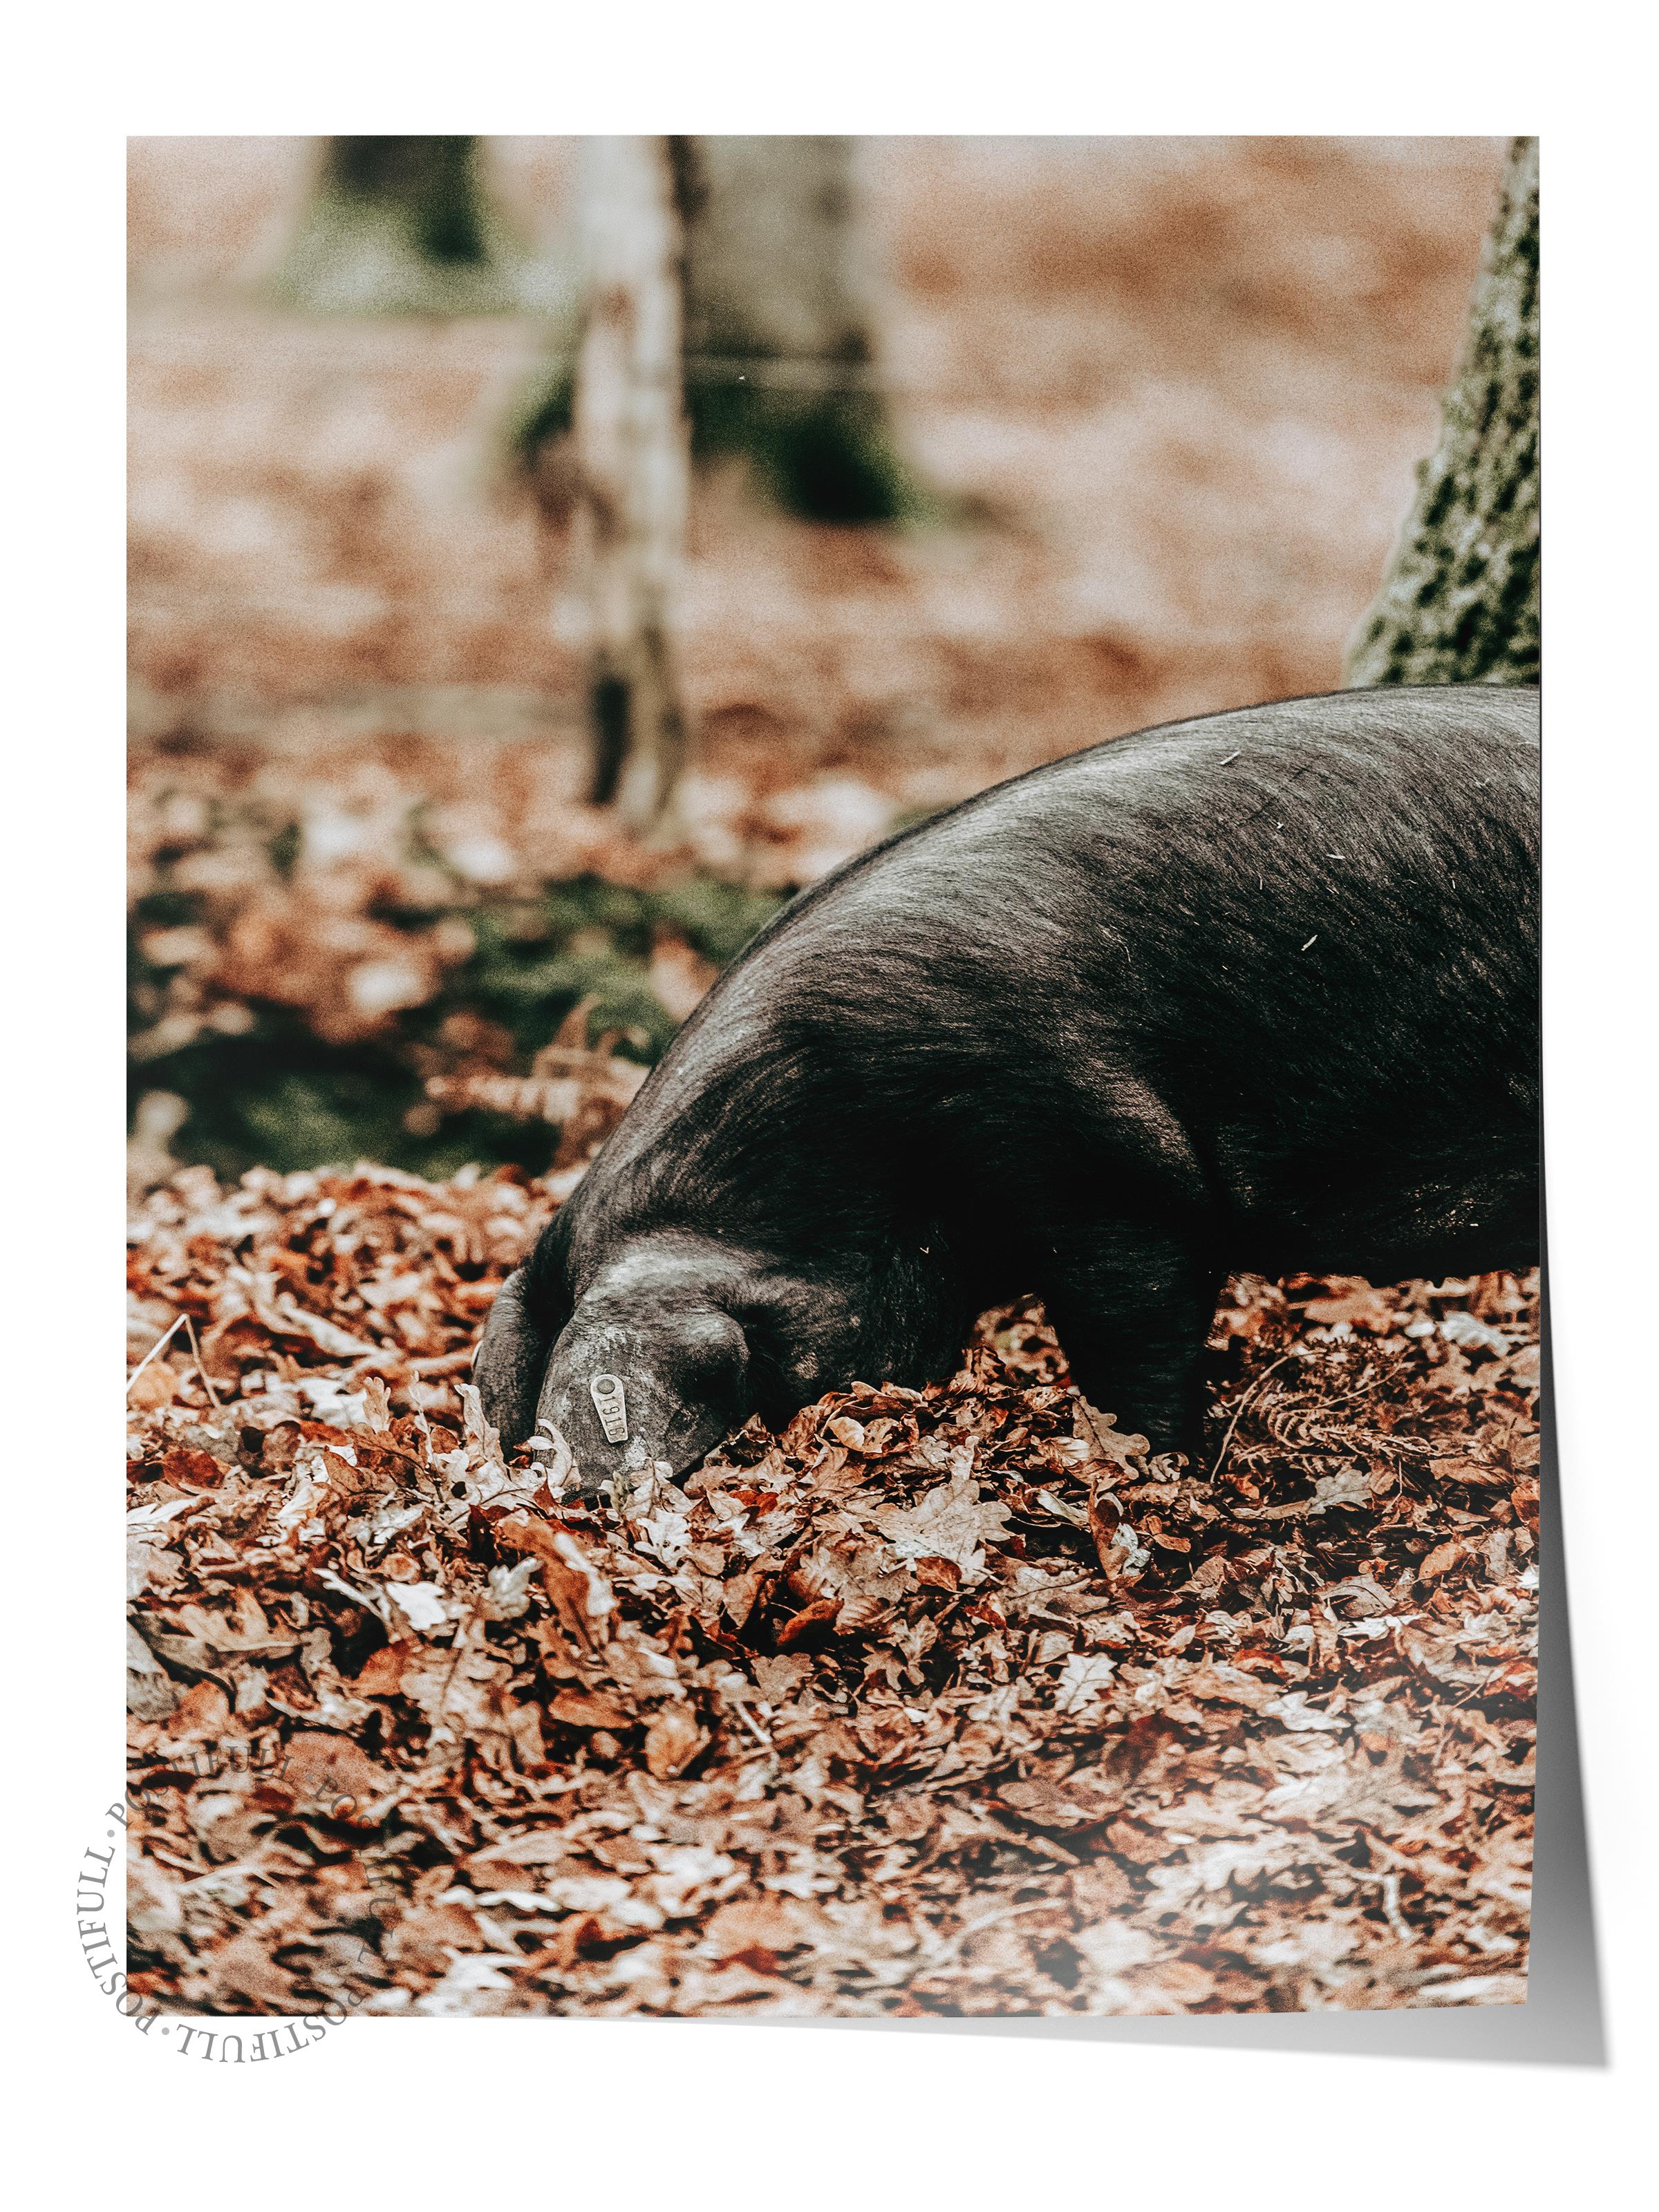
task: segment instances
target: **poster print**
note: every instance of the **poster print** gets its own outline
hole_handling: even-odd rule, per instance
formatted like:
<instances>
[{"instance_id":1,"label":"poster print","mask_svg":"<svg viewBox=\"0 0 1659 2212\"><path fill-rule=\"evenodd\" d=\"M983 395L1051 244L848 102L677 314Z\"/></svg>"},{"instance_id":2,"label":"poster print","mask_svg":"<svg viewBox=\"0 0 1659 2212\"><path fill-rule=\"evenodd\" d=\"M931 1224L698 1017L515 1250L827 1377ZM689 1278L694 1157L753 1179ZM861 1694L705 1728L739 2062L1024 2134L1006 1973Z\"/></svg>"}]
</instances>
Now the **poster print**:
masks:
<instances>
[{"instance_id":1,"label":"poster print","mask_svg":"<svg viewBox=\"0 0 1659 2212\"><path fill-rule=\"evenodd\" d=\"M1524 141L218 140L135 142L131 1801L130 1984L157 2011L219 2016L1134 2014L1512 2004L1526 1995L1538 1520L1536 142Z\"/></svg>"}]
</instances>

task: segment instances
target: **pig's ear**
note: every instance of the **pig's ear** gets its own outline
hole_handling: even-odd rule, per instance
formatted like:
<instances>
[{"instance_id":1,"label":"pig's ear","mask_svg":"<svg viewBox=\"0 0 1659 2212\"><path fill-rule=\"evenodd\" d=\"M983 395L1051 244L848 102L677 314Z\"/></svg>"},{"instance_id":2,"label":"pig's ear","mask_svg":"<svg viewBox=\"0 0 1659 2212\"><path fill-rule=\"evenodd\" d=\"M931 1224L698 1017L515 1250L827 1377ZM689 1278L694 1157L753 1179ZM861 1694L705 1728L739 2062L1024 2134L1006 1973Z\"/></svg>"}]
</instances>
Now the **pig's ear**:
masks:
<instances>
[{"instance_id":1,"label":"pig's ear","mask_svg":"<svg viewBox=\"0 0 1659 2212\"><path fill-rule=\"evenodd\" d=\"M491 1307L474 1360L473 1372L486 1419L499 1431L503 1445L509 1449L525 1441L535 1426L538 1394L552 1340L526 1310L525 1271L520 1268L506 1279Z\"/></svg>"},{"instance_id":2,"label":"pig's ear","mask_svg":"<svg viewBox=\"0 0 1659 2212\"><path fill-rule=\"evenodd\" d=\"M749 1354L750 1409L761 1412L776 1427L841 1379L850 1302L823 1284L769 1271L752 1296L732 1304L743 1327Z\"/></svg>"},{"instance_id":3,"label":"pig's ear","mask_svg":"<svg viewBox=\"0 0 1659 2212\"><path fill-rule=\"evenodd\" d=\"M672 1340L674 1376L681 1389L697 1402L728 1416L736 1426L748 1416L750 1348L744 1328L729 1312L711 1304L676 1317Z\"/></svg>"}]
</instances>

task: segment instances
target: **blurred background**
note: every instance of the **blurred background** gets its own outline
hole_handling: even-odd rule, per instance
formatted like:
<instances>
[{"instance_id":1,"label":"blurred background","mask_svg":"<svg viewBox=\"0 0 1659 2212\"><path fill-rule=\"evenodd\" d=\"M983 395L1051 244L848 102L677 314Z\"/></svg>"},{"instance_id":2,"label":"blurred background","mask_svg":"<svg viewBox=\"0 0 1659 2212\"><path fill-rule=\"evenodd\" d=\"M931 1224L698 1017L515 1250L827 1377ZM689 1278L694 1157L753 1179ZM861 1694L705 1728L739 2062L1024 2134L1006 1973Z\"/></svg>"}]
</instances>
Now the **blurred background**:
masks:
<instances>
[{"instance_id":1,"label":"blurred background","mask_svg":"<svg viewBox=\"0 0 1659 2212\"><path fill-rule=\"evenodd\" d=\"M473 1162L574 1175L702 990L785 895L892 829L1044 760L1154 721L1335 686L1433 443L1505 156L1496 139L323 140L217 137L131 142L132 1178L141 1190L182 1163L289 1169L367 1157L437 1177ZM641 675L611 636L619 576L657 654ZM629 780L649 747L621 726L653 684L654 782ZM617 521L605 471L628 453L646 504Z\"/></svg>"}]
</instances>

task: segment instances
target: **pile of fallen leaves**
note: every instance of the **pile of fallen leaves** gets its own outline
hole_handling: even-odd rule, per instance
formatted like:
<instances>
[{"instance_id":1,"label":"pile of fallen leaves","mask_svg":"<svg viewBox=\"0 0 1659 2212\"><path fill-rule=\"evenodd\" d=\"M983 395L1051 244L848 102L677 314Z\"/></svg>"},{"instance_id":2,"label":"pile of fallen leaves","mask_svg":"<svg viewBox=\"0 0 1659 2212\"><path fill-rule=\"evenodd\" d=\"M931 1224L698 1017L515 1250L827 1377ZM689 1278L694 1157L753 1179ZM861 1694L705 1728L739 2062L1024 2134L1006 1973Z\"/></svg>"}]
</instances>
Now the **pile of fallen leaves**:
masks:
<instances>
[{"instance_id":1,"label":"pile of fallen leaves","mask_svg":"<svg viewBox=\"0 0 1659 2212\"><path fill-rule=\"evenodd\" d=\"M252 1174L228 1190L196 1168L149 1197L131 1235L131 1984L164 2008L216 2012L789 2014L1176 2013L1519 2002L1525 1996L1537 1576L1536 1283L1500 1275L1379 1291L1354 1280L1235 1281L1216 1320L1212 1421L1204 1467L1156 1460L1077 1395L1037 1312L989 1316L953 1379L922 1393L860 1386L807 1408L776 1438L752 1425L685 1481L584 1506L562 1470L503 1458L466 1380L471 1344L500 1280L574 1180L463 1176L446 1186L365 1166L349 1173Z\"/></svg>"}]
</instances>

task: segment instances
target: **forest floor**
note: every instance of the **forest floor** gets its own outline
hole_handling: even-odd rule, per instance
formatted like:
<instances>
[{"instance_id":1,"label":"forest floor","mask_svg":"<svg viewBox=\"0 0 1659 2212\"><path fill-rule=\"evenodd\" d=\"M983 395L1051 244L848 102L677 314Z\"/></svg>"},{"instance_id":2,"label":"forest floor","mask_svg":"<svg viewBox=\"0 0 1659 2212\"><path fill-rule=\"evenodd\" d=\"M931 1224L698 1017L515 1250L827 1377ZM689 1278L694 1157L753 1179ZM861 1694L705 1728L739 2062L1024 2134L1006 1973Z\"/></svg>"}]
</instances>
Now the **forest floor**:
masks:
<instances>
[{"instance_id":1,"label":"forest floor","mask_svg":"<svg viewBox=\"0 0 1659 2212\"><path fill-rule=\"evenodd\" d=\"M659 848L619 834L612 815L577 804L565 788L568 763L543 745L468 747L410 739L277 752L222 744L137 749L130 798L131 1050L140 1179L182 1161L205 1162L233 1177L254 1164L285 1170L363 1157L441 1176L470 1163L546 1162L555 1137L524 1128L536 1112L471 1103L502 1078L520 1079L577 1008L580 1042L607 1036L638 1064L653 1062L712 980L775 910L790 883L805 881L879 832L886 816L854 805L842 818L800 814L787 840L744 832L745 866L714 870L688 844Z\"/></svg>"},{"instance_id":2,"label":"forest floor","mask_svg":"<svg viewBox=\"0 0 1659 2212\"><path fill-rule=\"evenodd\" d=\"M559 1471L503 1459L465 1379L477 1328L502 1278L578 1175L463 1174L445 1185L368 1166L222 1184L189 1168L144 1200L132 1229L131 1413L131 1986L164 2008L225 2014L920 2014L1192 2013L1521 2002L1526 1991L1537 1577L1537 1283L1502 1275L1379 1290L1354 1280L1234 1281L1216 1320L1210 1434L1203 1467L1157 1461L1077 1396L1038 1312L988 1316L957 1376L922 1393L859 1386L806 1409L777 1437L752 1425L686 1480L592 1506L564 1497Z\"/></svg>"}]
</instances>

